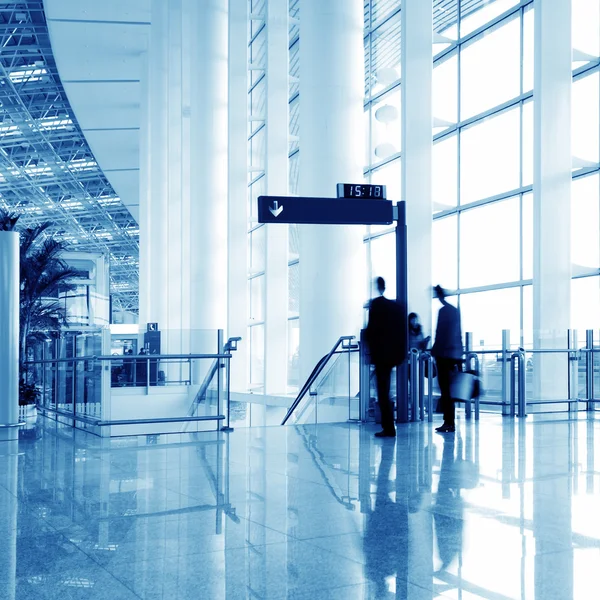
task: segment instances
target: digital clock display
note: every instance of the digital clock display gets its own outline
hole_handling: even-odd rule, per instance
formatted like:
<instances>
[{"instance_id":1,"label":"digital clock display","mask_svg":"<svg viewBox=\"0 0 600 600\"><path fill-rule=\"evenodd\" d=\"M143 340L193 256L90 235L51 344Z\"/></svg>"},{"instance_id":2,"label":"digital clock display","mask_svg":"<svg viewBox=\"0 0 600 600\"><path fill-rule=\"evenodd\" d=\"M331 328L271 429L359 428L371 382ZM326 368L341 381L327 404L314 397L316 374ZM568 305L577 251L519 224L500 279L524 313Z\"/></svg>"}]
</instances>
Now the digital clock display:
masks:
<instances>
[{"instance_id":1,"label":"digital clock display","mask_svg":"<svg viewBox=\"0 0 600 600\"><path fill-rule=\"evenodd\" d=\"M386 199L386 185L360 184L353 184L339 183L337 186L337 192L338 198L351 198L380 199Z\"/></svg>"}]
</instances>

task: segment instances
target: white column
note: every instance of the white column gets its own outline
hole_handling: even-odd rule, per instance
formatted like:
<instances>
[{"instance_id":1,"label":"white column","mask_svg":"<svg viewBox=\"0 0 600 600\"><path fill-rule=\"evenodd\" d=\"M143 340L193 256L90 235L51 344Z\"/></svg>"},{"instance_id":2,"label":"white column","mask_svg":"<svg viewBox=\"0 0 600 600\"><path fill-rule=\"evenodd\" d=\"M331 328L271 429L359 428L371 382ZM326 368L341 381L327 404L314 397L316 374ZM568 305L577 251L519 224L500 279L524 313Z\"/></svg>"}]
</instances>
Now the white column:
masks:
<instances>
[{"instance_id":1,"label":"white column","mask_svg":"<svg viewBox=\"0 0 600 600\"><path fill-rule=\"evenodd\" d=\"M248 100L247 87L248 47L247 41L248 5L247 0L229 0L229 78L228 151L229 155L228 190L228 336L243 337L237 352L231 363L231 388L236 391L245 391L247 387L247 356L249 345L247 337L248 307L248 292L247 263L248 248L247 179L247 104Z\"/></svg>"},{"instance_id":2,"label":"white column","mask_svg":"<svg viewBox=\"0 0 600 600\"><path fill-rule=\"evenodd\" d=\"M302 9L301 73L300 84L300 196L335 197L337 182L363 182L364 137L363 126L364 72L363 25L363 5L361 0L326 2L319 0L303 0ZM362 313L365 261L363 243L364 228L357 226L310 226L299 226L300 251L300 378L306 378L318 360L327 353L341 335L357 334L362 324Z\"/></svg>"},{"instance_id":3,"label":"white column","mask_svg":"<svg viewBox=\"0 0 600 600\"><path fill-rule=\"evenodd\" d=\"M163 352L207 351L216 348L216 334L204 335L199 330L226 328L227 298L227 65L227 0L153 0L151 34L148 66L147 131L142 139L147 142L142 151L148 154L141 166L150 172L142 174L141 223L146 229L141 235L140 268L140 288L145 295L141 302L141 322L158 322L162 332Z\"/></svg>"},{"instance_id":4,"label":"white column","mask_svg":"<svg viewBox=\"0 0 600 600\"><path fill-rule=\"evenodd\" d=\"M289 72L288 55L288 0L268 0L266 24L267 30L267 76L266 185L268 195L288 195L288 140L289 118L288 113L289 91L288 76ZM266 281L265 358L266 370L265 393L285 393L287 385L287 364L288 268L288 227L284 225L266 225Z\"/></svg>"},{"instance_id":5,"label":"white column","mask_svg":"<svg viewBox=\"0 0 600 600\"><path fill-rule=\"evenodd\" d=\"M534 344L539 347L566 347L566 332L570 324L571 250L570 224L571 218L570 198L571 192L571 90L572 83L571 38L571 0L536 0L535 5L535 76L534 99L534 263L533 300ZM534 372L534 397L546 399L567 398L567 367L563 356L536 356Z\"/></svg>"},{"instance_id":6,"label":"white column","mask_svg":"<svg viewBox=\"0 0 600 600\"><path fill-rule=\"evenodd\" d=\"M432 89L433 67L432 58L433 36L432 3L421 0L402 0L401 22L402 36L402 81L401 85L402 101L402 199L406 201L408 249L408 312L418 312L427 331L431 331L432 290L432 119Z\"/></svg>"},{"instance_id":7,"label":"white column","mask_svg":"<svg viewBox=\"0 0 600 600\"><path fill-rule=\"evenodd\" d=\"M228 0L205 0L201 3L191 0L194 29L192 51L192 74L191 173L193 196L191 207L191 220L192 224L190 278L192 286L191 295L191 325L194 330L226 327L227 303L227 198L228 86Z\"/></svg>"},{"instance_id":8,"label":"white column","mask_svg":"<svg viewBox=\"0 0 600 600\"><path fill-rule=\"evenodd\" d=\"M19 373L19 238L18 232L0 231L0 425L15 425L18 421ZM0 427L0 441L18 439L18 427Z\"/></svg>"}]
</instances>

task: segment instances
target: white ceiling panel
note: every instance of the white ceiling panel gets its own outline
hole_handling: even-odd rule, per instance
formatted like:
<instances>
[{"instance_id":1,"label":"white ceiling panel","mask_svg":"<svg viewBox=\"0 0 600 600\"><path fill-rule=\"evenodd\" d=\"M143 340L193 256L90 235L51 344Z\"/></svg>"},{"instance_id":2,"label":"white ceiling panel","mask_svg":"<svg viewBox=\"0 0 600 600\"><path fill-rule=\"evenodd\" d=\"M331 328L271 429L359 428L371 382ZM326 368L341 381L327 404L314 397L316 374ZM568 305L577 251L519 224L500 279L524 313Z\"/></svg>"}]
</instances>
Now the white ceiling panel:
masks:
<instances>
[{"instance_id":1,"label":"white ceiling panel","mask_svg":"<svg viewBox=\"0 0 600 600\"><path fill-rule=\"evenodd\" d=\"M76 108L79 124L84 132L89 129L108 129L139 128L141 111L140 102L141 85L137 83L122 82L108 83L83 83L65 83L64 86L70 101Z\"/></svg>"},{"instance_id":2,"label":"white ceiling panel","mask_svg":"<svg viewBox=\"0 0 600 600\"><path fill-rule=\"evenodd\" d=\"M150 0L44 0L45 9L48 21L59 19L64 20L84 20L117 21L150 22Z\"/></svg>"},{"instance_id":3,"label":"white ceiling panel","mask_svg":"<svg viewBox=\"0 0 600 600\"><path fill-rule=\"evenodd\" d=\"M149 26L121 24L91 23L79 21L66 22L55 21L48 24L53 52L56 58L62 82L87 80L98 81L130 80L137 81L141 78L143 66L142 57L147 48Z\"/></svg>"},{"instance_id":4,"label":"white ceiling panel","mask_svg":"<svg viewBox=\"0 0 600 600\"><path fill-rule=\"evenodd\" d=\"M84 132L87 140L98 162L101 166L103 171L108 175L107 171L113 170L134 169L139 168L139 132L126 130L98 130Z\"/></svg>"}]
</instances>

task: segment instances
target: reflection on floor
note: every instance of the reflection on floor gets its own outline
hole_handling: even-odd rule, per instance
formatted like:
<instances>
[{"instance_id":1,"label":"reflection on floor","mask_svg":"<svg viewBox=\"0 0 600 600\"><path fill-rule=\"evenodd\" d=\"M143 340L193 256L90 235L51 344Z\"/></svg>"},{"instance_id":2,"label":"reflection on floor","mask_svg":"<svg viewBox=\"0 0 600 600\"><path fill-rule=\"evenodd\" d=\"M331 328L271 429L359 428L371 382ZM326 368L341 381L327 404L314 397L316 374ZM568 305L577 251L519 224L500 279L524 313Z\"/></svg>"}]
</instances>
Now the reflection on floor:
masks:
<instances>
[{"instance_id":1,"label":"reflection on floor","mask_svg":"<svg viewBox=\"0 0 600 600\"><path fill-rule=\"evenodd\" d=\"M598 597L600 562L600 422L584 415L570 419L565 415L517 421L484 415L480 424L461 420L456 435L437 436L427 422L400 426L397 439L374 440L372 426L333 425L239 429L228 435L219 433L103 440L41 419L35 438L0 444L0 599L61 598L159 599L358 598L534 600L587 600Z\"/></svg>"}]
</instances>

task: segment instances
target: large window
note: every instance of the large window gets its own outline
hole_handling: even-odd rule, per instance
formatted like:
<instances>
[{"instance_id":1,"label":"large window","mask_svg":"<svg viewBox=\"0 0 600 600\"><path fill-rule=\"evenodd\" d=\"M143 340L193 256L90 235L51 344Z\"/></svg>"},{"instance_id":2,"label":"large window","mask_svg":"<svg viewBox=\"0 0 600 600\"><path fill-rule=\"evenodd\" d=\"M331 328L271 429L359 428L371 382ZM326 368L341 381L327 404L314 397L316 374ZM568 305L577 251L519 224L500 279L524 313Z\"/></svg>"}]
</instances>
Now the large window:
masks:
<instances>
[{"instance_id":1,"label":"large window","mask_svg":"<svg viewBox=\"0 0 600 600\"><path fill-rule=\"evenodd\" d=\"M500 346L502 329L510 329L514 342L521 339L525 305L529 298L524 290L530 286L533 264L533 93L534 23L533 4L510 0L479 2L457 0L458 7L450 1L437 16L440 24L446 17L446 29L436 29L436 15L434 9L434 29L447 39L446 51L434 51L433 105L434 109L433 188L433 282L459 292L464 331L473 331L475 345ZM449 21L449 14L455 14L460 24L455 30Z\"/></svg>"}]
</instances>

